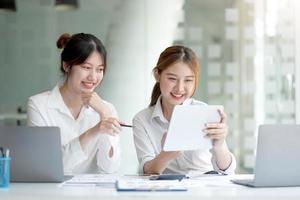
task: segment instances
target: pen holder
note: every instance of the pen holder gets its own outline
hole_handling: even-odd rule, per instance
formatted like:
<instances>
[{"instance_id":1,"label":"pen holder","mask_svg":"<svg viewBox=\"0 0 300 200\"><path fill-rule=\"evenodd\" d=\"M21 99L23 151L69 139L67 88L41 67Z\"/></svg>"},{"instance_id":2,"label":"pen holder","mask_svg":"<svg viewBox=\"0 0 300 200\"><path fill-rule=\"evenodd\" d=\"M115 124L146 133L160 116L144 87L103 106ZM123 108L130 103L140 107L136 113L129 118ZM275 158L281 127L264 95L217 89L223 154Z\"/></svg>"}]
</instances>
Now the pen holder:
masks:
<instances>
[{"instance_id":1,"label":"pen holder","mask_svg":"<svg viewBox=\"0 0 300 200\"><path fill-rule=\"evenodd\" d=\"M10 179L10 162L11 158L9 157L0 157L0 188L7 188L9 187Z\"/></svg>"}]
</instances>

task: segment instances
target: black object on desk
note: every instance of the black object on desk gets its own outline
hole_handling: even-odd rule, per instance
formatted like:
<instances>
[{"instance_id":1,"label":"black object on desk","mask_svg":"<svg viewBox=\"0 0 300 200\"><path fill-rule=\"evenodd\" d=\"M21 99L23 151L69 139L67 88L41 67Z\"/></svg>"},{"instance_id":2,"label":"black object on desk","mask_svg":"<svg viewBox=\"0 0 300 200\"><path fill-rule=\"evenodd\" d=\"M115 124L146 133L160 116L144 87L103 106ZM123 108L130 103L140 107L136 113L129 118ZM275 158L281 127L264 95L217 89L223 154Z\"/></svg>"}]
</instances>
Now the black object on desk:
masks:
<instances>
[{"instance_id":1,"label":"black object on desk","mask_svg":"<svg viewBox=\"0 0 300 200\"><path fill-rule=\"evenodd\" d=\"M216 171L212 170L213 171L208 171L203 174L220 174Z\"/></svg>"},{"instance_id":2,"label":"black object on desk","mask_svg":"<svg viewBox=\"0 0 300 200\"><path fill-rule=\"evenodd\" d=\"M149 180L178 180L180 181L184 178L186 178L186 175L178 174L163 174L159 175L151 175L149 178Z\"/></svg>"}]
</instances>

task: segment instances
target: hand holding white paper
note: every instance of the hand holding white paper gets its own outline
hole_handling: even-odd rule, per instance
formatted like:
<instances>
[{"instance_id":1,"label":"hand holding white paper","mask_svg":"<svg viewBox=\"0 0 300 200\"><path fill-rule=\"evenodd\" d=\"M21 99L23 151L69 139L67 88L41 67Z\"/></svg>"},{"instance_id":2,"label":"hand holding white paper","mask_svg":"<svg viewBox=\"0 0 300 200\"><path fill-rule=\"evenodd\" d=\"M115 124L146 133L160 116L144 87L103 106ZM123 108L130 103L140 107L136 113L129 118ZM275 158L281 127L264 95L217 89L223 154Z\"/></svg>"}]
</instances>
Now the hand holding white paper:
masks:
<instances>
[{"instance_id":1,"label":"hand holding white paper","mask_svg":"<svg viewBox=\"0 0 300 200\"><path fill-rule=\"evenodd\" d=\"M178 105L174 107L167 135L163 149L165 151L176 151L191 150L208 149L212 148L212 144L211 139L205 137L206 134L202 131L206 128L205 123L216 123L220 122L221 118L218 110L223 110L223 106L217 105Z\"/></svg>"}]
</instances>

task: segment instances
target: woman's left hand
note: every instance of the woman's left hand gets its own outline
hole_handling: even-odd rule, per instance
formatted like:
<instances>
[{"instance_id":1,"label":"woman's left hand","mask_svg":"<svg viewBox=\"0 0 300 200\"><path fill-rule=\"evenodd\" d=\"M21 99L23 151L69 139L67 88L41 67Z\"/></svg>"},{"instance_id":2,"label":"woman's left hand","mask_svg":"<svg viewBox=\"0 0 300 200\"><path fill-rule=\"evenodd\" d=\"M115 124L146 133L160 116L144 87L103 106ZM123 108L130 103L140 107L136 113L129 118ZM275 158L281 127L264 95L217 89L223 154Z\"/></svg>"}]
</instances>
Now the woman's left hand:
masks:
<instances>
[{"instance_id":1,"label":"woman's left hand","mask_svg":"<svg viewBox=\"0 0 300 200\"><path fill-rule=\"evenodd\" d=\"M218 110L219 113L221 117L221 119L219 123L210 123L206 124L206 129L202 130L206 133L206 136L212 139L213 145L214 146L218 146L223 144L225 140L228 133L228 127L225 121L227 117L224 111L222 110Z\"/></svg>"}]
</instances>

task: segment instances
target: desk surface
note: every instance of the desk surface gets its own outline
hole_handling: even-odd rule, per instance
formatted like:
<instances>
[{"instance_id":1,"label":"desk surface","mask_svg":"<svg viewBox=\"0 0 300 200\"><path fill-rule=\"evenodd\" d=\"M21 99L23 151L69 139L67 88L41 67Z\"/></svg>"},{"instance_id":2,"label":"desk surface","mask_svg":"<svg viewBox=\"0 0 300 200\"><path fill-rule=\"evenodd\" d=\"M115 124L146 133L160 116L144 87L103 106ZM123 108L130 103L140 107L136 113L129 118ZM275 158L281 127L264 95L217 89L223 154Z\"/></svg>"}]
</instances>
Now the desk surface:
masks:
<instances>
[{"instance_id":1,"label":"desk surface","mask_svg":"<svg viewBox=\"0 0 300 200\"><path fill-rule=\"evenodd\" d=\"M204 184L201 185L201 178L199 178L195 181L199 184L191 184L186 192L118 192L113 188L108 189L106 188L86 186L85 187L71 186L60 187L60 184L52 183L12 183L8 189L0 189L0 200L21 200L32 199L30 200L39 199L45 200L60 199L83 199L87 200L92 199L103 200L110 199L108 200L119 199L125 200L128 199L151 199L155 200L164 199L174 200L181 199L187 200L192 199L197 199L199 200L208 199L212 200L217 199L265 199L282 199L286 200L291 199L300 199L300 187L289 187L267 188L251 188L234 184L228 180L232 178L236 178L245 177L245 175L237 175L234 177L214 177L207 181L207 179L203 180ZM190 184L194 180L190 180Z\"/></svg>"}]
</instances>

